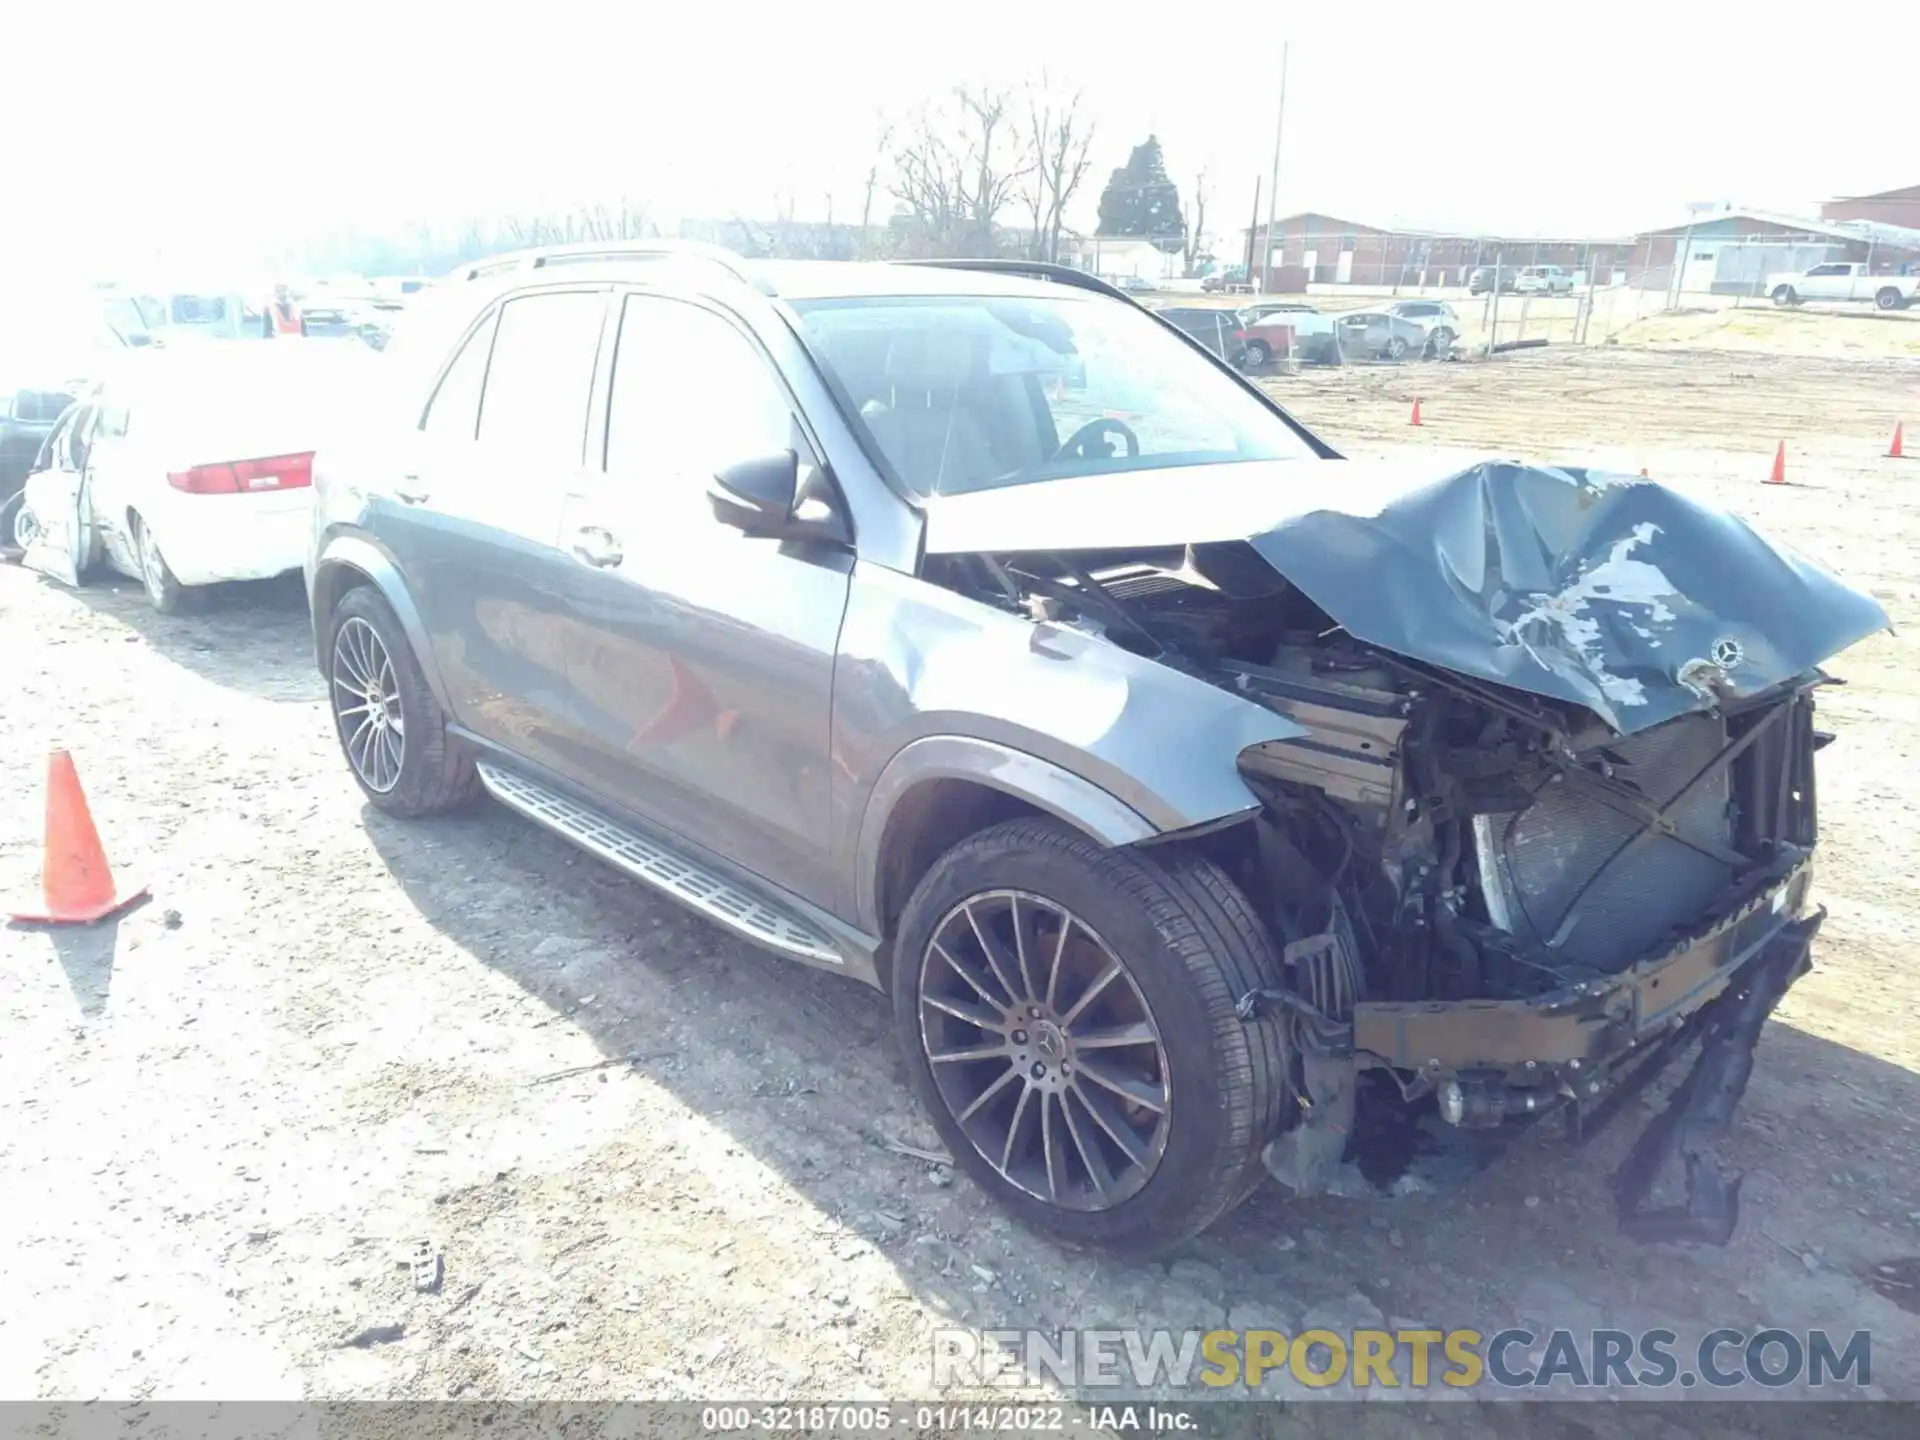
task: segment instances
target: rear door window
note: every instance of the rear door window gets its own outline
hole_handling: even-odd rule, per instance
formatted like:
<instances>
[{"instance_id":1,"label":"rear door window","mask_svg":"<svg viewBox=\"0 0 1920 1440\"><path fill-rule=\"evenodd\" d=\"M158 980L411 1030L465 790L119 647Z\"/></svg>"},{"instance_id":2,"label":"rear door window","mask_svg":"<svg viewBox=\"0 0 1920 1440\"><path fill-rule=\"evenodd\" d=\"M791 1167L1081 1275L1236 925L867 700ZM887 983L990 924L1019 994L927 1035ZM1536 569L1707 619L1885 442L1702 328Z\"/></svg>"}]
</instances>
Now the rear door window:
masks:
<instances>
[{"instance_id":1,"label":"rear door window","mask_svg":"<svg viewBox=\"0 0 1920 1440\"><path fill-rule=\"evenodd\" d=\"M480 406L478 438L482 444L528 462L578 465L582 459L588 412L607 296L601 291L561 291L522 296L508 301L501 310Z\"/></svg>"},{"instance_id":2,"label":"rear door window","mask_svg":"<svg viewBox=\"0 0 1920 1440\"><path fill-rule=\"evenodd\" d=\"M477 429L479 404L499 314L494 310L470 335L441 379L430 400L420 428L437 439L472 441Z\"/></svg>"}]
</instances>

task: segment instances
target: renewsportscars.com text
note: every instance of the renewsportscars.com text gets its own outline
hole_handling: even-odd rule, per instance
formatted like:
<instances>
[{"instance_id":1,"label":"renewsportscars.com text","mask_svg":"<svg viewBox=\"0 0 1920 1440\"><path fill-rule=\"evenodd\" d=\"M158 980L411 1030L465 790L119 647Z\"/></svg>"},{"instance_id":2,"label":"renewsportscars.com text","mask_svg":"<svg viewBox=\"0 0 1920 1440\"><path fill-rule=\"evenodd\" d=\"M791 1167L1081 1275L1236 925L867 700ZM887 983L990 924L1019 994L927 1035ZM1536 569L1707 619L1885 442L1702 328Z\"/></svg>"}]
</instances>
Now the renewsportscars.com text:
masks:
<instances>
[{"instance_id":1,"label":"renewsportscars.com text","mask_svg":"<svg viewBox=\"0 0 1920 1440\"><path fill-rule=\"evenodd\" d=\"M1183 1390L1205 1395L1272 1387L1544 1390L1782 1389L1796 1384L1838 1395L1872 1384L1870 1333L1723 1328L1686 1338L1671 1330L1533 1330L1517 1327L1491 1332L1472 1329L1308 1330L1292 1335L1273 1330L1160 1331L1092 1329L1053 1332L940 1328L933 1333L933 1384L1019 1387L1040 1380L1083 1389Z\"/></svg>"}]
</instances>

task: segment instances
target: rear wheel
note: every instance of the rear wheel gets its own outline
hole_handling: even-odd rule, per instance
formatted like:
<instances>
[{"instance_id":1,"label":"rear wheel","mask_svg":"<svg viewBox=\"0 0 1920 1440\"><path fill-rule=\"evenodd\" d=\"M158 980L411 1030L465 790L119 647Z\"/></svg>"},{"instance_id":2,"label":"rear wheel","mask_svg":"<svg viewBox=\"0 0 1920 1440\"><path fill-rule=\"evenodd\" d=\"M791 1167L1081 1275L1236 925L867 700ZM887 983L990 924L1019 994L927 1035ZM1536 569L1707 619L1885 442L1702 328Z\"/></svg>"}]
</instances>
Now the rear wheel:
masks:
<instances>
[{"instance_id":1,"label":"rear wheel","mask_svg":"<svg viewBox=\"0 0 1920 1440\"><path fill-rule=\"evenodd\" d=\"M1409 349L1408 343L1404 336L1394 335L1388 339L1385 349L1385 354L1388 359L1396 361L1404 359Z\"/></svg>"},{"instance_id":2,"label":"rear wheel","mask_svg":"<svg viewBox=\"0 0 1920 1440\"><path fill-rule=\"evenodd\" d=\"M1902 308L1903 300L1899 291L1892 287L1886 287L1876 293L1875 302L1877 308L1884 311L1889 311Z\"/></svg>"},{"instance_id":3,"label":"rear wheel","mask_svg":"<svg viewBox=\"0 0 1920 1440\"><path fill-rule=\"evenodd\" d=\"M464 747L446 731L446 720L391 607L373 588L362 586L349 590L335 608L329 622L328 673L331 704L341 745L357 782L372 804L388 813L411 818L446 812L466 803L478 790L478 777Z\"/></svg>"},{"instance_id":4,"label":"rear wheel","mask_svg":"<svg viewBox=\"0 0 1920 1440\"><path fill-rule=\"evenodd\" d=\"M1266 342L1257 340L1248 342L1242 354L1243 369L1261 369L1271 363L1272 353Z\"/></svg>"},{"instance_id":5,"label":"rear wheel","mask_svg":"<svg viewBox=\"0 0 1920 1440\"><path fill-rule=\"evenodd\" d=\"M1799 303L1796 291L1790 286L1783 285L1775 287L1771 295L1773 303L1777 306L1789 306Z\"/></svg>"},{"instance_id":6,"label":"rear wheel","mask_svg":"<svg viewBox=\"0 0 1920 1440\"><path fill-rule=\"evenodd\" d=\"M143 586L150 603L161 614L178 614L188 609L193 598L189 589L181 584L168 565L158 546L157 539L142 517L135 515L132 519L133 537Z\"/></svg>"},{"instance_id":7,"label":"rear wheel","mask_svg":"<svg viewBox=\"0 0 1920 1440\"><path fill-rule=\"evenodd\" d=\"M914 1086L957 1164L1020 1221L1055 1238L1135 1252L1164 1249L1207 1227L1243 1200L1263 1175L1259 1151L1284 1123L1288 1067L1282 1031L1270 1021L1242 1022L1234 1006L1247 992L1276 984L1278 969L1268 935L1244 896L1216 865L1191 855L1108 850L1054 820L1021 819L976 834L937 861L907 904L896 938L895 1016Z\"/></svg>"}]
</instances>

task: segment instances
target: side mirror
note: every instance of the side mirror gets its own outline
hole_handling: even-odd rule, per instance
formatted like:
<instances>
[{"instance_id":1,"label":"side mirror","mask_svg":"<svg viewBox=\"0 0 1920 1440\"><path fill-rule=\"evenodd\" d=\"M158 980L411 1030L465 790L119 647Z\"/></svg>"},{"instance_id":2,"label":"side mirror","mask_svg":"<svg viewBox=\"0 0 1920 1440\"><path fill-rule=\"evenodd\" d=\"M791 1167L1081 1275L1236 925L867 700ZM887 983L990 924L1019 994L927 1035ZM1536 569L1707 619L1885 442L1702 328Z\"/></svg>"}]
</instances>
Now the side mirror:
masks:
<instances>
[{"instance_id":1,"label":"side mirror","mask_svg":"<svg viewBox=\"0 0 1920 1440\"><path fill-rule=\"evenodd\" d=\"M722 522L752 537L780 538L789 534L799 483L799 458L792 449L739 462L719 472L708 486L708 496L714 515Z\"/></svg>"}]
</instances>

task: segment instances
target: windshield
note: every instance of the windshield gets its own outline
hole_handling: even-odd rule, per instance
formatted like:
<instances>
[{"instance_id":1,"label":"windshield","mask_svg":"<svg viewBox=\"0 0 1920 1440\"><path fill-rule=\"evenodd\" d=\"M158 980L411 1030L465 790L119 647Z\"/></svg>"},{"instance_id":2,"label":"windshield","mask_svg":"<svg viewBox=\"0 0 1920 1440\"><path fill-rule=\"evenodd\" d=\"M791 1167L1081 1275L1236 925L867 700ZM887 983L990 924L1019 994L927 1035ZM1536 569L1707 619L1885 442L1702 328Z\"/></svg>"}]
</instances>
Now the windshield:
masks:
<instances>
[{"instance_id":1,"label":"windshield","mask_svg":"<svg viewBox=\"0 0 1920 1440\"><path fill-rule=\"evenodd\" d=\"M859 297L800 301L793 306L848 410L906 488L920 497L1004 487L1069 476L1252 460L1311 458L1311 447L1283 420L1149 315L1106 299L1070 293L1060 296Z\"/></svg>"}]
</instances>

